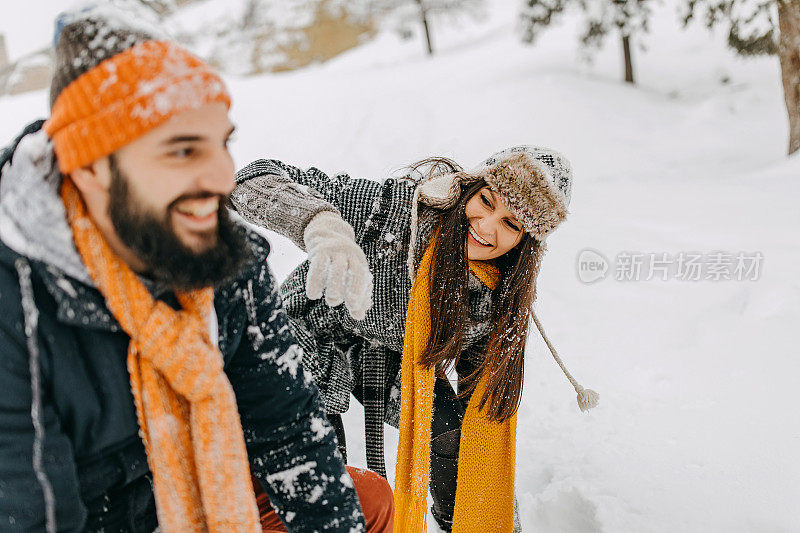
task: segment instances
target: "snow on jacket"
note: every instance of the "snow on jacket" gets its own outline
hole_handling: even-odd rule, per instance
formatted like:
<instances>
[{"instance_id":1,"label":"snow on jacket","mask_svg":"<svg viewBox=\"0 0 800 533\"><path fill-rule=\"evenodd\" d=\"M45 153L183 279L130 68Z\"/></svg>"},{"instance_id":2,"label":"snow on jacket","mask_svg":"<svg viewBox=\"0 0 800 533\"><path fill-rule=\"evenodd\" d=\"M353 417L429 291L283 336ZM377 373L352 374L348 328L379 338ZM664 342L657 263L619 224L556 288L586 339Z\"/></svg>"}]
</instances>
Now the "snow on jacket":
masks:
<instances>
[{"instance_id":1,"label":"snow on jacket","mask_svg":"<svg viewBox=\"0 0 800 533\"><path fill-rule=\"evenodd\" d=\"M59 179L51 149L36 151L47 143L38 123L32 124L14 144L0 153L0 312L0 531L44 530L48 510L53 510L57 531L153 531L157 526L151 476L139 431L126 363L129 339L105 305L75 250L57 191ZM269 247L264 239L251 232L248 237L255 258L237 279L216 289L214 301L219 347L236 397L252 472L257 476L289 531L364 531L364 524L357 496L343 464L317 390L301 363L301 352L293 336L274 279L266 263ZM174 294L149 282L150 292L170 305L178 306Z\"/></svg>"},{"instance_id":2,"label":"snow on jacket","mask_svg":"<svg viewBox=\"0 0 800 533\"><path fill-rule=\"evenodd\" d=\"M246 220L291 237L301 249L303 230L313 216L323 210L336 210L354 229L357 243L364 251L374 278L373 306L362 321L354 320L343 305L330 308L323 299L312 301L306 297L305 284L309 265L306 260L292 272L281 286L281 293L298 341L304 350L304 360L320 390L328 413L342 413L348 409L351 392L364 404L368 467L383 473L383 422L399 427L400 367L406 316L411 285L407 262L411 232L411 210L416 183L406 178L388 178L382 181L352 178L346 174L329 176L314 167L304 171L276 160L257 160L236 173L238 185L230 197L234 207ZM489 321L492 310L492 293L473 275L469 276L470 324L465 335L462 360L474 361L482 359L493 325ZM421 204L415 257L421 257L438 222L438 211Z\"/></svg>"}]
</instances>

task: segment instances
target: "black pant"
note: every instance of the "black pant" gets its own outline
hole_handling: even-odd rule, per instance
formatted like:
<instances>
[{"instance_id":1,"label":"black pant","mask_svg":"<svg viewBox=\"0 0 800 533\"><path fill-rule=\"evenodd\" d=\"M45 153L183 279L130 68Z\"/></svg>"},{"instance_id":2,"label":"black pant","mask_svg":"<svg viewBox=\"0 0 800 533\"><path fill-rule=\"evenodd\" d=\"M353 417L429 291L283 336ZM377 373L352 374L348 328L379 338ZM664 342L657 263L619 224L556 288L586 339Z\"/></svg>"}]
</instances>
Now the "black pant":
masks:
<instances>
[{"instance_id":1,"label":"black pant","mask_svg":"<svg viewBox=\"0 0 800 533\"><path fill-rule=\"evenodd\" d=\"M450 531L452 527L452 521L455 503L461 425L469 398L459 399L447 380L437 379L434 386L434 399L431 429L430 480L430 490L434 502L433 515L443 530ZM336 433L340 451L346 463L347 458L345 433L341 415L331 413L328 417Z\"/></svg>"},{"instance_id":2,"label":"black pant","mask_svg":"<svg viewBox=\"0 0 800 533\"><path fill-rule=\"evenodd\" d=\"M449 381L437 379L434 388L434 404L431 431L430 478L430 489L433 500L432 514L444 531L452 530L452 522L455 503L461 430L462 422L469 398L458 398Z\"/></svg>"}]
</instances>

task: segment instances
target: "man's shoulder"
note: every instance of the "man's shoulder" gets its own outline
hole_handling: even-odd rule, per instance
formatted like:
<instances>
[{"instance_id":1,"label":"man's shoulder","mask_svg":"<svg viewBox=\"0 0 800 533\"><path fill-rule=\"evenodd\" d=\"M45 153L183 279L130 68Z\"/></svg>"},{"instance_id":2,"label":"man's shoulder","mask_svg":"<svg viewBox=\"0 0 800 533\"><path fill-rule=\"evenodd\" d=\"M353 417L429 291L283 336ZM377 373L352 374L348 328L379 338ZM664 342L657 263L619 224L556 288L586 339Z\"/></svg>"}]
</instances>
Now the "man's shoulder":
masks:
<instances>
[{"instance_id":1,"label":"man's shoulder","mask_svg":"<svg viewBox=\"0 0 800 533\"><path fill-rule=\"evenodd\" d=\"M15 151L20 142L26 135L39 131L42 127L45 121L42 119L38 119L28 124L16 138L12 140L12 142L6 146L0 146L0 170L12 158Z\"/></svg>"},{"instance_id":2,"label":"man's shoulder","mask_svg":"<svg viewBox=\"0 0 800 533\"><path fill-rule=\"evenodd\" d=\"M264 265L271 251L271 247L267 238L255 231L249 228L246 228L246 235L247 241L252 253L253 259L251 262L251 266L256 265Z\"/></svg>"},{"instance_id":3,"label":"man's shoulder","mask_svg":"<svg viewBox=\"0 0 800 533\"><path fill-rule=\"evenodd\" d=\"M0 297L4 307L11 303L7 297L10 292L19 292L19 277L18 268L24 268L30 265L31 260L13 250L0 240ZM16 291L12 290L12 286Z\"/></svg>"},{"instance_id":4,"label":"man's shoulder","mask_svg":"<svg viewBox=\"0 0 800 533\"><path fill-rule=\"evenodd\" d=\"M223 290L227 287L245 284L249 281L263 277L268 270L267 261L271 251L270 244L266 238L250 228L245 227L246 236L245 240L250 252L250 257L238 275L227 283L218 288L218 290Z\"/></svg>"},{"instance_id":5,"label":"man's shoulder","mask_svg":"<svg viewBox=\"0 0 800 533\"><path fill-rule=\"evenodd\" d=\"M215 290L215 306L219 312L234 308L236 304L249 298L254 298L256 294L266 291L270 293L275 291L275 281L272 275L267 262L271 248L267 239L250 228L246 228L246 244L250 250L250 257L246 264L237 276L218 286Z\"/></svg>"},{"instance_id":6,"label":"man's shoulder","mask_svg":"<svg viewBox=\"0 0 800 533\"><path fill-rule=\"evenodd\" d=\"M29 268L32 263L31 259L17 252L0 240L0 303L0 321L5 322L9 316L16 316L21 308L19 281L19 269ZM2 180L2 170L13 157L17 147L24 137L41 129L45 120L36 120L25 126L22 132L13 139L10 144L0 148L0 180Z\"/></svg>"},{"instance_id":7,"label":"man's shoulder","mask_svg":"<svg viewBox=\"0 0 800 533\"><path fill-rule=\"evenodd\" d=\"M28 259L23 256L12 249L8 246L0 239L0 265L3 269L7 269L14 270L14 266L18 259Z\"/></svg>"},{"instance_id":8,"label":"man's shoulder","mask_svg":"<svg viewBox=\"0 0 800 533\"><path fill-rule=\"evenodd\" d=\"M23 292L20 279L20 270L33 284L31 272L31 264L29 259L19 254L0 241L0 329L7 335L15 339L18 344L24 342L24 332L22 296Z\"/></svg>"}]
</instances>

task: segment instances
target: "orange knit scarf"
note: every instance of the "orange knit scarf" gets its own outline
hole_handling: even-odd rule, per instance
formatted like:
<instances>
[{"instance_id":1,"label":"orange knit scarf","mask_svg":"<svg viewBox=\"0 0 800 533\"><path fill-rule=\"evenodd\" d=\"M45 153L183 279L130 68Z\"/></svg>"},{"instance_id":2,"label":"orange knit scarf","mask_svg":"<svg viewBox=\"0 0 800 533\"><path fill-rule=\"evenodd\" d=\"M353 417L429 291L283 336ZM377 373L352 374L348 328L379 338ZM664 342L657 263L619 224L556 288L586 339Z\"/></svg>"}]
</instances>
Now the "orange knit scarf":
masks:
<instances>
[{"instance_id":1,"label":"orange knit scarf","mask_svg":"<svg viewBox=\"0 0 800 533\"><path fill-rule=\"evenodd\" d=\"M432 241L425 253L417 271L409 300L403 348L400 433L395 480L395 530L402 533L426 532L427 497L429 478L431 425L433 408L434 368L427 369L418 362L429 341L431 323L429 277L434 246ZM512 532L514 519L514 488L516 415L504 422L493 422L477 408L486 388L486 374L474 390L466 411L461 430L457 486L453 533L484 531ZM469 261L469 268L492 290L500 280L496 266L481 261Z\"/></svg>"},{"instance_id":2,"label":"orange knit scarf","mask_svg":"<svg viewBox=\"0 0 800 533\"><path fill-rule=\"evenodd\" d=\"M249 469L242 429L233 390L224 372L221 353L210 341L207 323L213 303L213 290L209 288L176 294L182 310L176 311L163 302L154 300L137 276L111 249L90 217L76 188L69 179L64 179L61 193L78 251L113 315L130 338L127 362L140 430L154 480L154 490L160 527L165 532L203 531L220 532L261 531Z\"/></svg>"}]
</instances>

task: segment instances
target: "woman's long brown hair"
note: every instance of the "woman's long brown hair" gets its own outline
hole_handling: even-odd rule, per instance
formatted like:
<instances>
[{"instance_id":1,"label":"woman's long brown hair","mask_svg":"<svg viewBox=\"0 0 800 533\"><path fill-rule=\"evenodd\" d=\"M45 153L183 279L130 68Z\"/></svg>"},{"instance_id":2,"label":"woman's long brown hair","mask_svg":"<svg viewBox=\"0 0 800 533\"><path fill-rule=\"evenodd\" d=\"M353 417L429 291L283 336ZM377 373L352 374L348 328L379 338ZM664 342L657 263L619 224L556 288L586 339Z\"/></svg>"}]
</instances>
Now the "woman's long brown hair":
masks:
<instances>
[{"instance_id":1,"label":"woman's long brown hair","mask_svg":"<svg viewBox=\"0 0 800 533\"><path fill-rule=\"evenodd\" d=\"M488 373L487 387L479 405L481 410L485 409L490 420L505 421L517 411L521 399L524 373L524 354L532 307L536 292L535 282L541 256L541 243L526 232L516 247L495 260L500 271L501 281L492 294L493 308L491 319L495 325L483 364L477 366L470 375L460 377L460 395L471 394L484 374ZM462 186L458 202L452 207L441 212L429 281L431 326L429 342L419 361L428 368L435 367L441 372L458 363L462 350L465 333L469 323L468 271L466 249L468 226L465 210L466 202L486 184L482 179ZM446 158L429 158L411 166L417 175L429 176L463 171L458 164Z\"/></svg>"}]
</instances>

